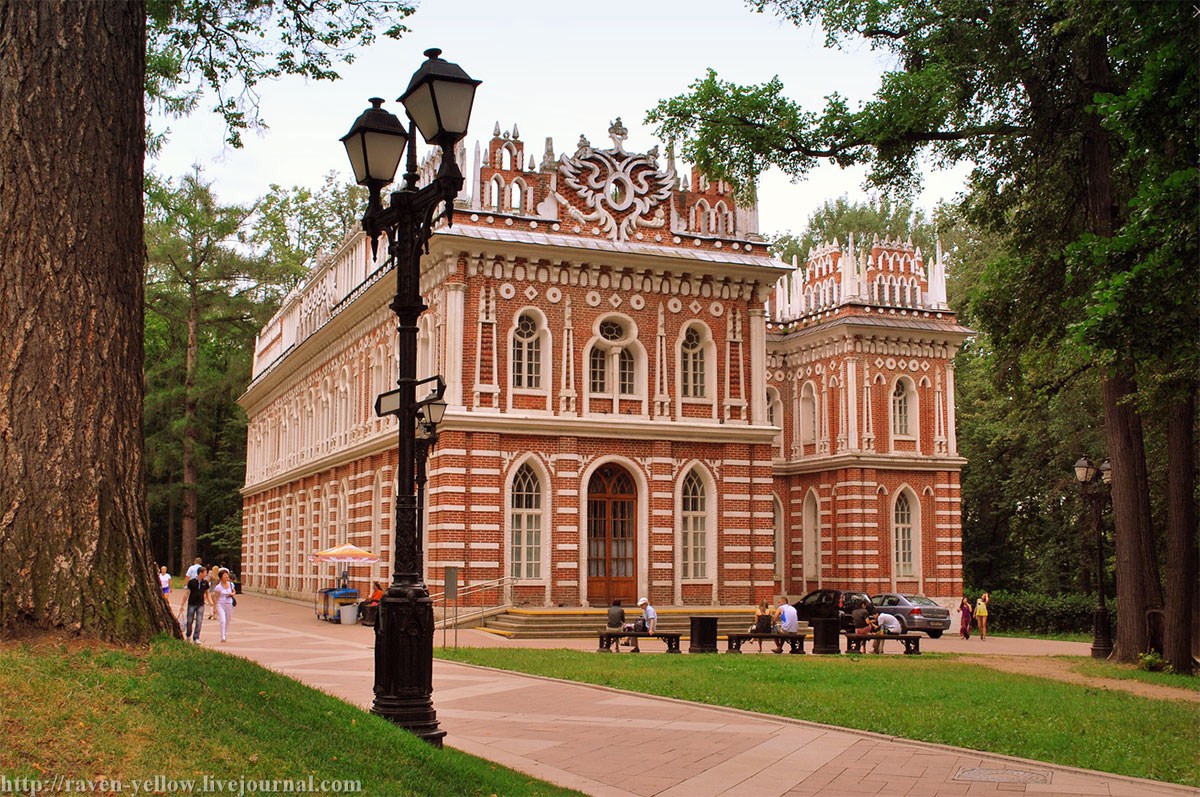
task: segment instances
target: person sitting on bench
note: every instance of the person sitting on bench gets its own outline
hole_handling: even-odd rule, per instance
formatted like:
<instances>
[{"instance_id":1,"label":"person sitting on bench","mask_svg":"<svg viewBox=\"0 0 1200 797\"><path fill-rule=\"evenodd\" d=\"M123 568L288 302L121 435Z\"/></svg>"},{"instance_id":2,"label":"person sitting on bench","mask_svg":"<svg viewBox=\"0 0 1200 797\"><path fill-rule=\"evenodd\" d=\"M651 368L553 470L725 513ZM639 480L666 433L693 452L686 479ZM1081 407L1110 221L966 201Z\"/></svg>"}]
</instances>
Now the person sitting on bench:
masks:
<instances>
[{"instance_id":1,"label":"person sitting on bench","mask_svg":"<svg viewBox=\"0 0 1200 797\"><path fill-rule=\"evenodd\" d=\"M779 627L779 632L784 633L790 633L794 634L799 632L798 618L798 614L794 606L784 596L777 611L777 620ZM781 654L783 649L783 640L778 638L773 652L777 654Z\"/></svg>"},{"instance_id":2,"label":"person sitting on bench","mask_svg":"<svg viewBox=\"0 0 1200 797\"><path fill-rule=\"evenodd\" d=\"M878 633L885 635L901 635L902 629L899 620L893 615L886 613L878 613L875 618L875 623L878 629ZM872 653L877 654L883 653L884 638L878 638L874 640Z\"/></svg>"},{"instance_id":3,"label":"person sitting on bench","mask_svg":"<svg viewBox=\"0 0 1200 797\"><path fill-rule=\"evenodd\" d=\"M861 599L855 599L851 613L852 623L855 634L869 634L873 632L870 613L865 602Z\"/></svg>"}]
</instances>

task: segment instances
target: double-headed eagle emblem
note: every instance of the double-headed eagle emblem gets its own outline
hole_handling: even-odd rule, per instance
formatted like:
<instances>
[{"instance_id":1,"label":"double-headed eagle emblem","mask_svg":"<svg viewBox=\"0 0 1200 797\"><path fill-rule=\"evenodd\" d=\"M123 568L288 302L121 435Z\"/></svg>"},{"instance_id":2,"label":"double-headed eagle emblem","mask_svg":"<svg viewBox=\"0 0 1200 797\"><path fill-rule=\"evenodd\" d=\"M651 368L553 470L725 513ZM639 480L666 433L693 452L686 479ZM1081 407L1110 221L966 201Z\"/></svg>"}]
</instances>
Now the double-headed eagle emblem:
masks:
<instances>
[{"instance_id":1,"label":"double-headed eagle emblem","mask_svg":"<svg viewBox=\"0 0 1200 797\"><path fill-rule=\"evenodd\" d=\"M618 117L608 130L614 146L607 150L595 150L581 137L580 147L574 156L562 155L559 165L563 186L553 195L570 217L581 223L598 226L604 236L612 240L625 241L633 238L638 228L656 229L667 226L666 203L674 186L675 176L672 170L660 171L654 155L631 154L624 151L623 142L628 133ZM564 194L564 189L568 189L579 197L587 210L582 211L570 202Z\"/></svg>"}]
</instances>

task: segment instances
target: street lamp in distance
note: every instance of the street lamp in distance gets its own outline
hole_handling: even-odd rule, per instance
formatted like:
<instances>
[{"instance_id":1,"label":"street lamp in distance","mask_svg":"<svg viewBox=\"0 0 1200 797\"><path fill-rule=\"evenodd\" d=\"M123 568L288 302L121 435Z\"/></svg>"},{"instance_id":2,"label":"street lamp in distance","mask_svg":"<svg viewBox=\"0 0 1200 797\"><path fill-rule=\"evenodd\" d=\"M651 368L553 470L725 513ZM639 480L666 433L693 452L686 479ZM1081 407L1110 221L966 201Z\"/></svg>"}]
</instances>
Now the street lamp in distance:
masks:
<instances>
[{"instance_id":1,"label":"street lamp in distance","mask_svg":"<svg viewBox=\"0 0 1200 797\"><path fill-rule=\"evenodd\" d=\"M429 433L446 411L440 376L435 400L416 401L417 378L417 321L426 308L420 293L420 258L439 219L452 223L453 203L465 180L454 158L454 148L467 131L475 90L481 81L472 79L462 68L441 58L441 49L425 50L425 60L399 99L409 116L407 125L382 107L383 100L375 97L342 139L357 182L369 189L368 205L362 221L375 257L380 237L386 235L389 257L393 261L398 286L391 307L398 319L398 389L378 397L377 412L396 415L399 423L393 580L380 602L376 625L374 702L371 711L401 726L440 748L446 731L440 730L432 704L433 605L424 582L417 477L430 445L417 445L417 425ZM441 147L441 168L430 183L418 189L415 131L428 143ZM392 192L386 209L381 200L382 189L393 181L404 152L408 152L403 186Z\"/></svg>"},{"instance_id":2,"label":"street lamp in distance","mask_svg":"<svg viewBox=\"0 0 1200 797\"><path fill-rule=\"evenodd\" d=\"M1111 479L1111 466L1107 458L1098 467L1086 455L1075 462L1074 471L1081 490L1081 494L1091 505L1094 523L1096 558L1096 583L1097 605L1093 612L1093 643L1090 651L1093 658L1107 659L1112 651L1111 623L1104 596L1102 515L1104 502L1106 497L1105 490ZM1102 484L1096 484L1098 476Z\"/></svg>"}]
</instances>

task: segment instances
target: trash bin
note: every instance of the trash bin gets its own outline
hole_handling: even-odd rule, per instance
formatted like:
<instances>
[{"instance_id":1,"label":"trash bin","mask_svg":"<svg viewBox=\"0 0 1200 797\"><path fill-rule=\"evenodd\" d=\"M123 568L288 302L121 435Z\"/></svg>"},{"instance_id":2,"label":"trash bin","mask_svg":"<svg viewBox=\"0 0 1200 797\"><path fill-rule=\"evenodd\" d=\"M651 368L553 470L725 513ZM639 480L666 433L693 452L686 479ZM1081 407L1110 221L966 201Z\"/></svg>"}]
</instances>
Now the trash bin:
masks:
<instances>
[{"instance_id":1,"label":"trash bin","mask_svg":"<svg viewBox=\"0 0 1200 797\"><path fill-rule=\"evenodd\" d=\"M343 604L339 608L340 623L344 625L351 625L357 623L357 604Z\"/></svg>"},{"instance_id":2,"label":"trash bin","mask_svg":"<svg viewBox=\"0 0 1200 797\"><path fill-rule=\"evenodd\" d=\"M835 618L815 618L810 621L813 631L813 654L828 654L835 655L840 653L839 620Z\"/></svg>"},{"instance_id":3,"label":"trash bin","mask_svg":"<svg viewBox=\"0 0 1200 797\"><path fill-rule=\"evenodd\" d=\"M694 653L717 653L717 628L718 618L714 617L691 616L690 621L690 645L688 650L689 654Z\"/></svg>"}]
</instances>

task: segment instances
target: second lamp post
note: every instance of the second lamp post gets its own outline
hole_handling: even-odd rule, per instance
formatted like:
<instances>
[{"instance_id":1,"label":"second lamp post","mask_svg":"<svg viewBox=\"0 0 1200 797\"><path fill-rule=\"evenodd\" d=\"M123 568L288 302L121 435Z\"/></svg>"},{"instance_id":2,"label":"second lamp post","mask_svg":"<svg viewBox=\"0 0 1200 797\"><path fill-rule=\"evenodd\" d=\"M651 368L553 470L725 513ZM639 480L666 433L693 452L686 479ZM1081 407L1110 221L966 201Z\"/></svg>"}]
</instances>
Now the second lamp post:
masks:
<instances>
[{"instance_id":1,"label":"second lamp post","mask_svg":"<svg viewBox=\"0 0 1200 797\"><path fill-rule=\"evenodd\" d=\"M1088 457L1082 457L1074 464L1074 470L1083 495L1091 504L1094 525L1096 562L1095 568L1096 578L1097 605L1093 613L1093 641L1091 652L1092 658L1107 659L1111 653L1113 648L1110 619L1104 596L1102 515L1105 498L1104 487L1095 483L1098 475L1105 486L1110 481L1110 466L1107 458L1100 466L1096 466Z\"/></svg>"},{"instance_id":2,"label":"second lamp post","mask_svg":"<svg viewBox=\"0 0 1200 797\"><path fill-rule=\"evenodd\" d=\"M393 410L399 421L393 580L380 602L376 627L374 700L371 711L399 725L440 748L445 732L439 729L432 703L433 605L424 582L416 489L419 450L416 439L418 412L429 422L427 407L442 397L416 402L417 321L426 308L420 293L420 256L426 248L441 207L448 223L452 221L453 203L464 182L453 151L466 132L478 81L469 77L458 65L441 60L439 49L430 49L400 100L409 118L408 126L381 107L384 101L375 97L342 139L358 183L369 188L369 204L362 221L375 253L380 235L386 235L389 256L394 266L398 286L391 307L397 317L399 375ZM441 147L441 166L434 180L419 189L414 126L428 143ZM403 186L391 193L389 207L382 207L381 189L392 182L406 149L408 154Z\"/></svg>"}]
</instances>

